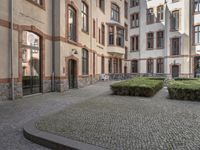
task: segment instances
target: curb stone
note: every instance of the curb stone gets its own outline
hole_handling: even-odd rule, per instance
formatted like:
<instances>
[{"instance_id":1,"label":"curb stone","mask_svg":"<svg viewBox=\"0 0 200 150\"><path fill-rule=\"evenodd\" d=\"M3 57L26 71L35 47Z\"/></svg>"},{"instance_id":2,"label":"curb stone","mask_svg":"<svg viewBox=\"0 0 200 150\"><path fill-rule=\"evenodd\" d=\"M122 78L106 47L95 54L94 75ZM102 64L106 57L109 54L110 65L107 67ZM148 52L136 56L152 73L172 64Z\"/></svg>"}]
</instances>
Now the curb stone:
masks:
<instances>
[{"instance_id":1,"label":"curb stone","mask_svg":"<svg viewBox=\"0 0 200 150\"><path fill-rule=\"evenodd\" d=\"M38 120L33 120L24 125L23 132L25 138L35 143L46 147L51 149L58 150L106 150L106 149L92 145L69 139L64 137L59 136L46 132L38 130L35 126L35 122Z\"/></svg>"}]
</instances>

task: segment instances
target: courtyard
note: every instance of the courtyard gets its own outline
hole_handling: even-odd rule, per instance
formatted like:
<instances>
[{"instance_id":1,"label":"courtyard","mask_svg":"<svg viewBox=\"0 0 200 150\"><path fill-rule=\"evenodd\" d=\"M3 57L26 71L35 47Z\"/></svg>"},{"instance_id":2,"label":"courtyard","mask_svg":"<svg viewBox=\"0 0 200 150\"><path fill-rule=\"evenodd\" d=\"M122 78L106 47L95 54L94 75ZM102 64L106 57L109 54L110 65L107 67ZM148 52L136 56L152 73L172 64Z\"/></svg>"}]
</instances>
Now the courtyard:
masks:
<instances>
[{"instance_id":1,"label":"courtyard","mask_svg":"<svg viewBox=\"0 0 200 150\"><path fill-rule=\"evenodd\" d=\"M172 149L176 150L179 149L200 149L200 103L196 102L170 100L165 98L169 95L166 88L164 88L155 96L151 98L145 98L121 96L114 96L109 93L105 93L100 96L90 99L80 103L76 104L57 113L44 118L35 124L37 128L43 131L48 132L81 142L98 146L106 149L119 150L141 150L146 149L150 150L165 149L167 150Z\"/></svg>"},{"instance_id":2,"label":"courtyard","mask_svg":"<svg viewBox=\"0 0 200 150\"><path fill-rule=\"evenodd\" d=\"M164 88L153 97L149 98L121 96L112 96L109 85L114 82L108 82L101 82L81 89L71 90L61 94L59 93L51 93L42 95L38 95L11 102L8 101L0 103L0 149L4 150L9 149L32 149L36 150L47 149L25 139L23 136L23 126L32 119L40 119L39 123L36 124L38 129L47 132L74 140L108 149L172 149L200 149L200 103L198 102L171 100L166 98L168 95L167 88Z\"/></svg>"}]
</instances>

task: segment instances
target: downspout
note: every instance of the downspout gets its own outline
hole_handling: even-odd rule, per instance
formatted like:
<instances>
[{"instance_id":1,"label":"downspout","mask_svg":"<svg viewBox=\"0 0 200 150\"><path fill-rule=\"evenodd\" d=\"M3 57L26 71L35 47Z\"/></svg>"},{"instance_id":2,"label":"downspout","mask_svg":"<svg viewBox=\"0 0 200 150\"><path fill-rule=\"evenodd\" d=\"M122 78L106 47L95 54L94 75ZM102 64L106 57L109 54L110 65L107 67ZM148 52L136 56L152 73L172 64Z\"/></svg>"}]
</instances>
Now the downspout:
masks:
<instances>
[{"instance_id":1,"label":"downspout","mask_svg":"<svg viewBox=\"0 0 200 150\"><path fill-rule=\"evenodd\" d=\"M192 30L191 32L192 28L192 24L191 26L192 20L192 10L191 6L192 8L191 2L192 4L191 0L189 0L189 39L190 37L189 42L189 77L192 77L192 65L191 67L192 63L191 53L192 49L191 51L192 47L192 39L193 41L192 34Z\"/></svg>"},{"instance_id":2,"label":"downspout","mask_svg":"<svg viewBox=\"0 0 200 150\"><path fill-rule=\"evenodd\" d=\"M90 15L91 18L90 19L90 24L91 28L89 29L88 30L92 29L90 30L92 31L89 31L91 35L90 36L90 50L94 51L93 50L92 48L93 44L92 46L93 41L92 43L93 37L93 30L92 32L93 26L93 21L92 10L94 8L90 7L91 9L89 10L90 12L89 11ZM89 59L93 61L91 62L89 62L93 64L94 63L93 60L93 52L92 55L89 57L92 59ZM90 0L90 6L92 6L92 4L93 0ZM95 78L95 74L94 74L92 78ZM91 79L92 84L93 83L93 79ZM94 68L92 67L93 68L92 73L93 74L94 70L93 72Z\"/></svg>"},{"instance_id":3,"label":"downspout","mask_svg":"<svg viewBox=\"0 0 200 150\"><path fill-rule=\"evenodd\" d=\"M13 67L13 0L11 0L10 3L10 47L11 57L10 59L11 63L10 61L11 65L11 99L13 100L15 99L14 90L14 82Z\"/></svg>"},{"instance_id":4,"label":"downspout","mask_svg":"<svg viewBox=\"0 0 200 150\"><path fill-rule=\"evenodd\" d=\"M55 40L54 42L55 38L54 39L55 35L55 0L52 0L52 87L51 85L52 89L52 92L56 91L55 90Z\"/></svg>"}]
</instances>

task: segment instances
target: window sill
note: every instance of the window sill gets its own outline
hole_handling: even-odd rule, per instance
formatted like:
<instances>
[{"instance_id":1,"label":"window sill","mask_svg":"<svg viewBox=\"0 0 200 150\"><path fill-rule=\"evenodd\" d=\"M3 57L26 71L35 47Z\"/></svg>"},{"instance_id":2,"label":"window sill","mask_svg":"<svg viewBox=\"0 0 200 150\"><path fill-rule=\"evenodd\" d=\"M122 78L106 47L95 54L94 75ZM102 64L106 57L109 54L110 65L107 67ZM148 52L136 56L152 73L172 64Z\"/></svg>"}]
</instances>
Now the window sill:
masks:
<instances>
[{"instance_id":1,"label":"window sill","mask_svg":"<svg viewBox=\"0 0 200 150\"><path fill-rule=\"evenodd\" d=\"M151 25L155 23L156 22L151 22L153 23L146 23L146 25Z\"/></svg>"},{"instance_id":2,"label":"window sill","mask_svg":"<svg viewBox=\"0 0 200 150\"><path fill-rule=\"evenodd\" d=\"M170 29L170 32L178 32L179 30L174 29Z\"/></svg>"},{"instance_id":3,"label":"window sill","mask_svg":"<svg viewBox=\"0 0 200 150\"><path fill-rule=\"evenodd\" d=\"M68 38L67 42L74 45L78 45L78 42L77 41L73 41L69 39Z\"/></svg>"},{"instance_id":4,"label":"window sill","mask_svg":"<svg viewBox=\"0 0 200 150\"><path fill-rule=\"evenodd\" d=\"M139 50L131 50L130 52L132 53L133 52L139 52Z\"/></svg>"},{"instance_id":5,"label":"window sill","mask_svg":"<svg viewBox=\"0 0 200 150\"><path fill-rule=\"evenodd\" d=\"M119 23L121 22L118 20L114 20L116 19L111 18L111 20L116 22Z\"/></svg>"},{"instance_id":6,"label":"window sill","mask_svg":"<svg viewBox=\"0 0 200 150\"><path fill-rule=\"evenodd\" d=\"M165 48L163 47L157 47L157 50L161 50Z\"/></svg>"},{"instance_id":7,"label":"window sill","mask_svg":"<svg viewBox=\"0 0 200 150\"><path fill-rule=\"evenodd\" d=\"M89 31L86 31L82 29L82 32L88 35L89 35Z\"/></svg>"},{"instance_id":8,"label":"window sill","mask_svg":"<svg viewBox=\"0 0 200 150\"><path fill-rule=\"evenodd\" d=\"M147 48L148 51L152 50L156 50L153 48Z\"/></svg>"},{"instance_id":9,"label":"window sill","mask_svg":"<svg viewBox=\"0 0 200 150\"><path fill-rule=\"evenodd\" d=\"M140 27L138 26L136 27L130 27L130 29L138 29Z\"/></svg>"}]
</instances>

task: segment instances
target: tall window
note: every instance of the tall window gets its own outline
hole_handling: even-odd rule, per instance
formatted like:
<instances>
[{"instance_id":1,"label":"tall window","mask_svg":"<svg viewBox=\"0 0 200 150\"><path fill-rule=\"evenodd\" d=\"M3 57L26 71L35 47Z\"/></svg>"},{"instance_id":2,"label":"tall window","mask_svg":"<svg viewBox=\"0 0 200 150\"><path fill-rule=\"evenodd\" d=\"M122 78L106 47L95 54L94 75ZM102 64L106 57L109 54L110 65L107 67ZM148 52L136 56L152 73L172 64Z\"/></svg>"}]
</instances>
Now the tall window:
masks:
<instances>
[{"instance_id":1,"label":"tall window","mask_svg":"<svg viewBox=\"0 0 200 150\"><path fill-rule=\"evenodd\" d=\"M157 58L157 73L164 73L164 59L163 58L159 58L158 60Z\"/></svg>"},{"instance_id":2,"label":"tall window","mask_svg":"<svg viewBox=\"0 0 200 150\"><path fill-rule=\"evenodd\" d=\"M128 26L129 25L125 24L125 40L128 41Z\"/></svg>"},{"instance_id":3,"label":"tall window","mask_svg":"<svg viewBox=\"0 0 200 150\"><path fill-rule=\"evenodd\" d=\"M101 44L104 45L105 45L105 27L103 23L101 26Z\"/></svg>"},{"instance_id":4,"label":"tall window","mask_svg":"<svg viewBox=\"0 0 200 150\"><path fill-rule=\"evenodd\" d=\"M147 33L147 49L153 49L154 47L154 33Z\"/></svg>"},{"instance_id":5,"label":"tall window","mask_svg":"<svg viewBox=\"0 0 200 150\"><path fill-rule=\"evenodd\" d=\"M197 44L200 44L200 25L196 26L194 28L195 42L193 43Z\"/></svg>"},{"instance_id":6,"label":"tall window","mask_svg":"<svg viewBox=\"0 0 200 150\"><path fill-rule=\"evenodd\" d=\"M131 37L131 50L134 51L138 51L139 49L139 36L138 35L136 36Z\"/></svg>"},{"instance_id":7,"label":"tall window","mask_svg":"<svg viewBox=\"0 0 200 150\"><path fill-rule=\"evenodd\" d=\"M88 7L83 1L82 3L82 11L81 9L82 17L82 29L84 32L88 32L88 23L89 25L88 21L89 23L88 17L89 19L88 14Z\"/></svg>"},{"instance_id":8,"label":"tall window","mask_svg":"<svg viewBox=\"0 0 200 150\"><path fill-rule=\"evenodd\" d=\"M114 73L118 73L118 59L116 57L113 61Z\"/></svg>"},{"instance_id":9,"label":"tall window","mask_svg":"<svg viewBox=\"0 0 200 150\"><path fill-rule=\"evenodd\" d=\"M93 38L97 37L96 36L96 22L94 18L93 20Z\"/></svg>"},{"instance_id":10,"label":"tall window","mask_svg":"<svg viewBox=\"0 0 200 150\"><path fill-rule=\"evenodd\" d=\"M89 71L89 69L87 68L89 68L88 64L89 66L89 59L88 50L84 49L82 49L82 74L84 75L88 75Z\"/></svg>"},{"instance_id":11,"label":"tall window","mask_svg":"<svg viewBox=\"0 0 200 150\"><path fill-rule=\"evenodd\" d=\"M98 42L101 43L101 29L99 27L98 32L99 37L98 35L99 39L98 37Z\"/></svg>"},{"instance_id":12,"label":"tall window","mask_svg":"<svg viewBox=\"0 0 200 150\"><path fill-rule=\"evenodd\" d=\"M172 38L171 41L171 54L174 55L179 55L180 53L180 38Z\"/></svg>"},{"instance_id":13,"label":"tall window","mask_svg":"<svg viewBox=\"0 0 200 150\"><path fill-rule=\"evenodd\" d=\"M124 47L124 29L117 27L117 34L116 45L119 46Z\"/></svg>"},{"instance_id":14,"label":"tall window","mask_svg":"<svg viewBox=\"0 0 200 150\"><path fill-rule=\"evenodd\" d=\"M124 14L125 18L128 18L128 2L125 0L124 3Z\"/></svg>"},{"instance_id":15,"label":"tall window","mask_svg":"<svg viewBox=\"0 0 200 150\"><path fill-rule=\"evenodd\" d=\"M73 7L69 6L68 7L68 39L74 41L76 41L77 40L76 35L77 34L76 27L76 11Z\"/></svg>"},{"instance_id":16,"label":"tall window","mask_svg":"<svg viewBox=\"0 0 200 150\"><path fill-rule=\"evenodd\" d=\"M133 7L139 6L139 0L130 0L130 6Z\"/></svg>"},{"instance_id":17,"label":"tall window","mask_svg":"<svg viewBox=\"0 0 200 150\"><path fill-rule=\"evenodd\" d=\"M96 56L94 52L93 54L93 72L94 76L96 72Z\"/></svg>"},{"instance_id":18,"label":"tall window","mask_svg":"<svg viewBox=\"0 0 200 150\"><path fill-rule=\"evenodd\" d=\"M194 0L194 12L196 13L200 12L200 0Z\"/></svg>"},{"instance_id":19,"label":"tall window","mask_svg":"<svg viewBox=\"0 0 200 150\"><path fill-rule=\"evenodd\" d=\"M127 59L128 57L128 48L126 46L125 49L124 59Z\"/></svg>"},{"instance_id":20,"label":"tall window","mask_svg":"<svg viewBox=\"0 0 200 150\"><path fill-rule=\"evenodd\" d=\"M132 60L131 63L131 72L134 73L138 73L138 60Z\"/></svg>"},{"instance_id":21,"label":"tall window","mask_svg":"<svg viewBox=\"0 0 200 150\"><path fill-rule=\"evenodd\" d=\"M154 64L153 59L148 59L147 62L147 73L151 73L152 75L153 71L153 66Z\"/></svg>"},{"instance_id":22,"label":"tall window","mask_svg":"<svg viewBox=\"0 0 200 150\"><path fill-rule=\"evenodd\" d=\"M157 32L157 48L161 49L164 48L164 31L161 31Z\"/></svg>"},{"instance_id":23,"label":"tall window","mask_svg":"<svg viewBox=\"0 0 200 150\"><path fill-rule=\"evenodd\" d=\"M104 13L105 9L105 0L99 0L99 7Z\"/></svg>"},{"instance_id":24,"label":"tall window","mask_svg":"<svg viewBox=\"0 0 200 150\"><path fill-rule=\"evenodd\" d=\"M108 63L108 72L111 73L112 73L112 58L109 58Z\"/></svg>"},{"instance_id":25,"label":"tall window","mask_svg":"<svg viewBox=\"0 0 200 150\"><path fill-rule=\"evenodd\" d=\"M179 11L177 10L178 11L173 11L171 15L171 30L179 30Z\"/></svg>"},{"instance_id":26,"label":"tall window","mask_svg":"<svg viewBox=\"0 0 200 150\"><path fill-rule=\"evenodd\" d=\"M131 27L134 28L139 27L139 13L134 13L136 14L132 14L131 17Z\"/></svg>"},{"instance_id":27,"label":"tall window","mask_svg":"<svg viewBox=\"0 0 200 150\"><path fill-rule=\"evenodd\" d=\"M163 20L164 16L164 10L163 6L159 6L158 8L157 6L157 22L159 22Z\"/></svg>"},{"instance_id":28,"label":"tall window","mask_svg":"<svg viewBox=\"0 0 200 150\"><path fill-rule=\"evenodd\" d=\"M108 43L110 44L108 45L114 45L114 26L109 26L108 28L109 32L109 36L108 34L109 38L107 39L109 39Z\"/></svg>"},{"instance_id":29,"label":"tall window","mask_svg":"<svg viewBox=\"0 0 200 150\"><path fill-rule=\"evenodd\" d=\"M112 3L111 6L111 19L118 22L120 21L120 10L118 5L117 7L117 5Z\"/></svg>"},{"instance_id":30,"label":"tall window","mask_svg":"<svg viewBox=\"0 0 200 150\"><path fill-rule=\"evenodd\" d=\"M119 73L122 73L122 59L119 59Z\"/></svg>"},{"instance_id":31,"label":"tall window","mask_svg":"<svg viewBox=\"0 0 200 150\"><path fill-rule=\"evenodd\" d=\"M147 9L147 24L153 24L154 22L154 15L153 8L149 8L151 9Z\"/></svg>"},{"instance_id":32,"label":"tall window","mask_svg":"<svg viewBox=\"0 0 200 150\"><path fill-rule=\"evenodd\" d=\"M101 58L101 73L104 74L105 72L105 59L103 55Z\"/></svg>"}]
</instances>

